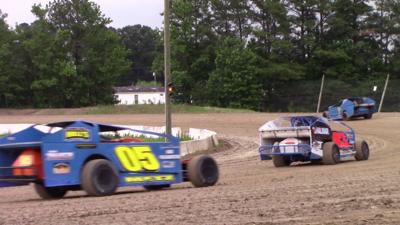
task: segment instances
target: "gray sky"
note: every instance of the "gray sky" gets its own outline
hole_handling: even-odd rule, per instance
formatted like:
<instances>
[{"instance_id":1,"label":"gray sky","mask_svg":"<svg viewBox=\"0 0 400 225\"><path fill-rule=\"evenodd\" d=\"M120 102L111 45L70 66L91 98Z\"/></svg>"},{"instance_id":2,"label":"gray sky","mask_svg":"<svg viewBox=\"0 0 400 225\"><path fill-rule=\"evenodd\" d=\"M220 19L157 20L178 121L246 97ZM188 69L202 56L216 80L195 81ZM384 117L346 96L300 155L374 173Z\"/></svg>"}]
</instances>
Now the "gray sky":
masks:
<instances>
[{"instance_id":1,"label":"gray sky","mask_svg":"<svg viewBox=\"0 0 400 225\"><path fill-rule=\"evenodd\" d=\"M113 20L112 27L120 28L129 25L140 24L149 26L154 28L157 27L161 28L163 17L159 14L163 12L164 4L164 0L94 0L94 2L100 6L102 13ZM0 0L0 8L2 12L8 14L7 23L14 28L16 23L20 24L25 22L29 23L33 22L35 18L31 12L31 7L36 3L41 3L43 7L51 0Z\"/></svg>"}]
</instances>

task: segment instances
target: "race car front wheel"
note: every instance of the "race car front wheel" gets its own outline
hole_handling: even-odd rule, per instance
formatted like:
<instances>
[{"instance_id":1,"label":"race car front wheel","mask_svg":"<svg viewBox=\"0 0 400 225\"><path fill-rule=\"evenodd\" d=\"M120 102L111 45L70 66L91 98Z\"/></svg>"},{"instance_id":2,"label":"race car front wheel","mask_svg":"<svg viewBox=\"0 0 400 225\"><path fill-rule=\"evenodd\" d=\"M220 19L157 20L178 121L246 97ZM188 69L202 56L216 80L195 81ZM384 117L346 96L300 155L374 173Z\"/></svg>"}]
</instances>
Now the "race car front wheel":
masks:
<instances>
[{"instance_id":1,"label":"race car front wheel","mask_svg":"<svg viewBox=\"0 0 400 225\"><path fill-rule=\"evenodd\" d=\"M58 199L64 197L67 192L67 190L63 188L59 187L46 187L41 183L34 183L34 188L37 194L43 199Z\"/></svg>"},{"instance_id":2,"label":"race car front wheel","mask_svg":"<svg viewBox=\"0 0 400 225\"><path fill-rule=\"evenodd\" d=\"M118 186L119 181L118 176L118 171L112 163L107 160L103 159L96 159L88 162L84 165L81 176L81 184L82 188L86 191L88 195L93 196L101 196L112 195L116 190Z\"/></svg>"},{"instance_id":3,"label":"race car front wheel","mask_svg":"<svg viewBox=\"0 0 400 225\"><path fill-rule=\"evenodd\" d=\"M217 164L213 158L209 156L205 155L200 155L191 159L188 164L187 169L188 177L190 182L196 187L201 187L212 186L216 184L218 180L219 176L219 172Z\"/></svg>"},{"instance_id":4,"label":"race car front wheel","mask_svg":"<svg viewBox=\"0 0 400 225\"><path fill-rule=\"evenodd\" d=\"M355 158L357 161L368 160L369 156L369 147L367 143L367 142L363 141L357 141L355 147L356 151Z\"/></svg>"}]
</instances>

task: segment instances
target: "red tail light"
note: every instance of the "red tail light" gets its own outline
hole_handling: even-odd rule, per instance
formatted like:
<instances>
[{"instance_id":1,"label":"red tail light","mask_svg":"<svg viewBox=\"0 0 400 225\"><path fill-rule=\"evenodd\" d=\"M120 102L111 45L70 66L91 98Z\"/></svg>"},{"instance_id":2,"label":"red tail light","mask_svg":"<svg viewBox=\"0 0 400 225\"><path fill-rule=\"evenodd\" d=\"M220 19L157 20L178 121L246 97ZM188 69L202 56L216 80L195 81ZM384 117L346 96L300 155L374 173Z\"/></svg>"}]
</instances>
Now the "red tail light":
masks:
<instances>
[{"instance_id":1,"label":"red tail light","mask_svg":"<svg viewBox=\"0 0 400 225\"><path fill-rule=\"evenodd\" d=\"M12 165L13 169L13 175L16 176L38 176L39 178L43 178L43 172L41 159L41 155L39 150L27 149L22 152L14 162Z\"/></svg>"}]
</instances>

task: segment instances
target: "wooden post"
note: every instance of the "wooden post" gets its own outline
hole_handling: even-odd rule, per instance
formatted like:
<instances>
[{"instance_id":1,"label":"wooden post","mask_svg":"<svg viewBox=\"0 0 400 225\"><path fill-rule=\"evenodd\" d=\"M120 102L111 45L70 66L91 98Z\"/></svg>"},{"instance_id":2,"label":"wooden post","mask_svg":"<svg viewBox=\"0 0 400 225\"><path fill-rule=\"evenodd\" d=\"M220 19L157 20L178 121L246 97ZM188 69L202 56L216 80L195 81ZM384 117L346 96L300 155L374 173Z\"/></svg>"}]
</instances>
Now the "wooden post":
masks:
<instances>
[{"instance_id":1,"label":"wooden post","mask_svg":"<svg viewBox=\"0 0 400 225\"><path fill-rule=\"evenodd\" d=\"M385 95L389 81L390 77L390 74L388 74L386 80L384 88L381 99L378 111L379 114L381 111L385 96Z\"/></svg>"},{"instance_id":2,"label":"wooden post","mask_svg":"<svg viewBox=\"0 0 400 225\"><path fill-rule=\"evenodd\" d=\"M322 79L320 90L318 102L317 109L317 111L315 112L319 113L320 111L320 106L322 98L322 95L324 87L325 78L325 74L323 74Z\"/></svg>"},{"instance_id":3,"label":"wooden post","mask_svg":"<svg viewBox=\"0 0 400 225\"><path fill-rule=\"evenodd\" d=\"M171 120L171 112L170 97L168 89L168 84L170 83L171 77L170 79L171 69L171 55L170 50L171 52L170 43L170 0L164 0L164 9L165 7L164 14L164 52L165 74L165 79L164 83L165 87L165 112L166 130L166 134L171 135L172 131Z\"/></svg>"}]
</instances>

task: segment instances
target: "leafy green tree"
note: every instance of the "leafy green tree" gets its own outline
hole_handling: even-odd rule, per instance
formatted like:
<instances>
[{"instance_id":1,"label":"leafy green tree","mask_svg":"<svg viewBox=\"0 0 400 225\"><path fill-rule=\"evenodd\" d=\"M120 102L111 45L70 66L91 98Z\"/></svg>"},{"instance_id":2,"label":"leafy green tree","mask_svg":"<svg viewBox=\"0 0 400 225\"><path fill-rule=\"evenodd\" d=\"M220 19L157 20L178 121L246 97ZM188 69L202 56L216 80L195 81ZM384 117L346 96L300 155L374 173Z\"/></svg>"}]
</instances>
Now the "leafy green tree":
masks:
<instances>
[{"instance_id":1,"label":"leafy green tree","mask_svg":"<svg viewBox=\"0 0 400 225\"><path fill-rule=\"evenodd\" d=\"M137 25L133 26L127 26L123 28L118 30L120 36L125 47L130 50L129 57L128 55L129 60L133 62L131 69L128 73L124 75L120 78L119 85L129 85L140 80L152 81L153 77L152 65L155 58L157 54L163 53L157 49L157 43L160 38L161 33L147 26Z\"/></svg>"},{"instance_id":2,"label":"leafy green tree","mask_svg":"<svg viewBox=\"0 0 400 225\"><path fill-rule=\"evenodd\" d=\"M208 83L210 94L210 100L213 105L225 107L244 108L249 108L258 110L262 94L258 67L259 63L258 56L249 49L245 48L244 43L240 39L232 38L226 38L223 44L217 51L216 68L211 74Z\"/></svg>"},{"instance_id":3,"label":"leafy green tree","mask_svg":"<svg viewBox=\"0 0 400 225\"><path fill-rule=\"evenodd\" d=\"M176 82L177 92L179 95L174 96L175 101L187 103L195 102L200 103L204 101L203 96L201 91L193 91L203 89L208 79L210 72L214 70L214 66L216 38L212 30L209 2L208 0L177 0L172 2L171 28L172 46L172 79Z\"/></svg>"},{"instance_id":4,"label":"leafy green tree","mask_svg":"<svg viewBox=\"0 0 400 225\"><path fill-rule=\"evenodd\" d=\"M316 41L315 28L317 24L316 11L316 5L317 1L313 0L292 0L288 2L288 12L290 16L291 24L291 28L293 36L292 42L294 43L296 51L295 52L295 57L298 62L302 64L307 63L312 56L316 46Z\"/></svg>"},{"instance_id":5,"label":"leafy green tree","mask_svg":"<svg viewBox=\"0 0 400 225\"><path fill-rule=\"evenodd\" d=\"M53 58L52 60L58 67L58 71L50 71L54 77L36 80L33 88L43 90L53 86L59 87L58 92L62 94L64 100L63 105L67 107L82 106L111 103L114 101L113 91L113 87L120 75L127 71L130 65L126 58L128 51L120 44L120 40L117 34L113 32L105 27L112 21L102 14L99 6L88 0L56 0L51 2L44 8L37 6L34 12L38 19L38 23L46 24L49 28L46 34L53 37L54 50L49 50L49 54L60 54L54 52L58 50L65 53L61 58ZM45 64L46 60L41 62Z\"/></svg>"},{"instance_id":6,"label":"leafy green tree","mask_svg":"<svg viewBox=\"0 0 400 225\"><path fill-rule=\"evenodd\" d=\"M400 29L398 27L400 24L400 4L398 1L390 0L380 0L375 3L376 6L375 9L367 19L367 30L365 31L377 44L373 62L371 65L371 70L379 72L383 75L387 73L392 73L391 69L393 68L391 62L393 57L395 58L394 48L396 40L399 40L400 33Z\"/></svg>"},{"instance_id":7,"label":"leafy green tree","mask_svg":"<svg viewBox=\"0 0 400 225\"><path fill-rule=\"evenodd\" d=\"M341 60L341 64L333 64L325 65L326 69L326 74L334 78L339 78L345 80L359 80L371 73L368 70L370 62L369 52L371 51L371 47L368 36L364 32L366 25L366 20L367 16L372 10L371 6L369 6L367 0L338 0L333 3L333 8L334 14L329 18L328 22L330 29L327 34L329 46L328 48L329 52L327 55L331 55Z\"/></svg>"},{"instance_id":8,"label":"leafy green tree","mask_svg":"<svg viewBox=\"0 0 400 225\"><path fill-rule=\"evenodd\" d=\"M212 9L213 26L217 33L222 36L235 36L244 41L248 36L251 30L250 18L249 14L250 10L250 1L236 0L211 0L210 3L211 11Z\"/></svg>"},{"instance_id":9,"label":"leafy green tree","mask_svg":"<svg viewBox=\"0 0 400 225\"><path fill-rule=\"evenodd\" d=\"M7 106L14 96L12 92L9 88L10 79L12 75L12 72L10 58L12 56L12 52L13 34L10 30L6 21L7 14L4 14L0 9L0 94L0 106Z\"/></svg>"}]
</instances>

